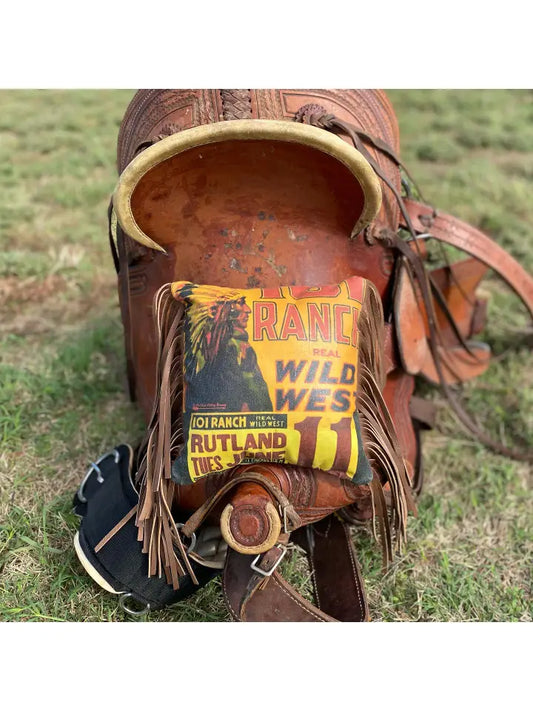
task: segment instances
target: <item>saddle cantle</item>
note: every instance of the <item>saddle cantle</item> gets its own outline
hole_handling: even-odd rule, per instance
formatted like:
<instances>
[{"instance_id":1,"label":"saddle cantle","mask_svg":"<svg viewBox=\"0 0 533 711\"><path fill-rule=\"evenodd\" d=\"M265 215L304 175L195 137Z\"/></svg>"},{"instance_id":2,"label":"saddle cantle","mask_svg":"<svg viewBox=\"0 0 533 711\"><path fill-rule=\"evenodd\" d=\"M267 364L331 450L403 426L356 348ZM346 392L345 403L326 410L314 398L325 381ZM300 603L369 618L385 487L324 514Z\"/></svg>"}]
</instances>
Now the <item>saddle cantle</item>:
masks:
<instances>
[{"instance_id":1,"label":"saddle cantle","mask_svg":"<svg viewBox=\"0 0 533 711\"><path fill-rule=\"evenodd\" d=\"M533 282L520 266L478 230L402 195L408 181L399 160L399 133L395 115L384 92L362 90L147 90L136 93L121 123L118 142L119 179L110 211L110 241L118 277L130 391L144 412L148 430L142 444L126 457L133 473L128 481L116 466L100 486L83 485L99 494L77 509L83 519L75 548L85 568L99 584L154 609L185 597L222 570L224 596L232 617L243 620L368 620L368 606L348 524L376 521L386 563L405 538L407 513L416 511L414 496L422 487L421 429L432 426L432 404L413 396L416 374L441 386L461 419L485 443L503 453L522 457L477 431L448 386L479 375L489 366L490 348L475 340L486 321L486 300L476 291L489 266L508 281L533 314ZM300 547L311 561L316 606L300 596L281 576L278 567L291 541ZM473 256L430 271L424 242L429 236L455 245ZM298 459L273 447L275 434L315 447ZM334 299L351 283L363 286L357 307ZM234 448L234 466L223 470L215 441ZM322 439L325 456L319 458L313 427L333 413ZM268 412L272 429L242 441L238 427L263 427ZM192 443L206 455L193 463L187 449ZM292 384L277 396L274 374ZM194 290L211 296L193 311ZM348 373L353 374L353 401L347 394ZM348 456L337 456L341 443ZM242 419L222 418L224 411ZM363 468L354 465L359 451Z\"/></svg>"}]
</instances>

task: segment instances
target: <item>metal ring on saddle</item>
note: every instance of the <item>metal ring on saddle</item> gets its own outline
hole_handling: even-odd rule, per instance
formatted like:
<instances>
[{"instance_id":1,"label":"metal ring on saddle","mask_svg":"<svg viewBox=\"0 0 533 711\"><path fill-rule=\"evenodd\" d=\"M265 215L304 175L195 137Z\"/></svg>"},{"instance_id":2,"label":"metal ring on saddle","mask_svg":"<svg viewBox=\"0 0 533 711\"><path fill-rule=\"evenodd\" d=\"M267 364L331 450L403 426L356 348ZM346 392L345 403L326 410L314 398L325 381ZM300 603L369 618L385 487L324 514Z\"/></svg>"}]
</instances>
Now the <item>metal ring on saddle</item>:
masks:
<instances>
[{"instance_id":1,"label":"metal ring on saddle","mask_svg":"<svg viewBox=\"0 0 533 711\"><path fill-rule=\"evenodd\" d=\"M130 608L126 605L126 600L130 599L137 600L131 592L128 592L121 595L119 599L119 604L122 610L128 614L132 616L137 617L143 616L147 614L151 611L151 607L148 602L143 609L139 610L134 610Z\"/></svg>"},{"instance_id":2,"label":"metal ring on saddle","mask_svg":"<svg viewBox=\"0 0 533 711\"><path fill-rule=\"evenodd\" d=\"M195 549L197 541L197 538L195 532L193 532L190 537L191 541L190 545L187 549L187 553L192 553ZM183 523L176 523L176 527L179 529L183 528L185 524Z\"/></svg>"},{"instance_id":3,"label":"metal ring on saddle","mask_svg":"<svg viewBox=\"0 0 533 711\"><path fill-rule=\"evenodd\" d=\"M99 466L105 459L111 456L114 456L115 464L118 464L120 460L120 453L116 448L101 456L96 462L91 462L89 467L77 491L77 497L81 503L87 503L87 499L83 493L84 488L89 478L93 472L97 472L97 482L101 484L105 481Z\"/></svg>"}]
</instances>

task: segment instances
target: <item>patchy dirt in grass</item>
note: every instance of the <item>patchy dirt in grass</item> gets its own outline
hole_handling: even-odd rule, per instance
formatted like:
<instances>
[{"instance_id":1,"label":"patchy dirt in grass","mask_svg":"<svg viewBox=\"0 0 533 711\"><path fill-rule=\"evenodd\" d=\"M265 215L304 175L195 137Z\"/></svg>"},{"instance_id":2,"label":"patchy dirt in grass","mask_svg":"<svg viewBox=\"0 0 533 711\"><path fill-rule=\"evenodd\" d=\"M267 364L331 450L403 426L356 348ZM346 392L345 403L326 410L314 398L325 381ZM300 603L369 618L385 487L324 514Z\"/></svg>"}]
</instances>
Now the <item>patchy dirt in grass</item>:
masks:
<instances>
[{"instance_id":1,"label":"patchy dirt in grass","mask_svg":"<svg viewBox=\"0 0 533 711\"><path fill-rule=\"evenodd\" d=\"M6 277L0 279L0 308L19 309L21 305L29 303L39 303L53 295L54 297L66 288L66 281L61 275L51 275L43 280L31 277L26 279L21 279L17 277Z\"/></svg>"},{"instance_id":2,"label":"patchy dirt in grass","mask_svg":"<svg viewBox=\"0 0 533 711\"><path fill-rule=\"evenodd\" d=\"M69 329L90 317L116 296L116 285L115 280L106 276L97 275L90 280L90 285L83 284L83 289L76 280L57 275L51 275L41 280L36 278L20 279L16 277L7 277L0 280L0 308L3 312L0 324L0 335L33 336L40 334L59 333Z\"/></svg>"}]
</instances>

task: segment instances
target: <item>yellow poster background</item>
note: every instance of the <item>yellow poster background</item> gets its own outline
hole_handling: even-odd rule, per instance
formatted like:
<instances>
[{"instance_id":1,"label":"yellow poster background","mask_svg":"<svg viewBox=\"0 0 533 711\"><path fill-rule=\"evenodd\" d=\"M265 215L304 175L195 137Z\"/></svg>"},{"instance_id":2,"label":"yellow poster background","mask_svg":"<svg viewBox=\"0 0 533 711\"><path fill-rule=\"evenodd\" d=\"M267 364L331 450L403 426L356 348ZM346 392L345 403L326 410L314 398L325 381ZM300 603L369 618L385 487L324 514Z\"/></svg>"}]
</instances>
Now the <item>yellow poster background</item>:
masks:
<instances>
[{"instance_id":1,"label":"yellow poster background","mask_svg":"<svg viewBox=\"0 0 533 711\"><path fill-rule=\"evenodd\" d=\"M263 459L328 470L341 467L350 476L354 476L358 459L357 436L353 417L356 407L358 340L357 322L364 296L365 279L355 277L336 285L320 288L292 287L242 290L196 287L190 300L200 303L203 298L212 300L214 294L219 293L230 299L244 298L245 315L240 318L248 336L246 348L252 348L257 358L257 364L268 389L273 408L268 421L259 413L244 411L249 419L236 428L231 417L242 413L219 412L208 421L198 420L205 412L192 414L187 441L189 474L192 480L209 473L231 468L243 460L254 461ZM275 413L283 413L284 423L276 422ZM172 286L174 294L179 292L179 283ZM284 436L273 440L273 432Z\"/></svg>"}]
</instances>

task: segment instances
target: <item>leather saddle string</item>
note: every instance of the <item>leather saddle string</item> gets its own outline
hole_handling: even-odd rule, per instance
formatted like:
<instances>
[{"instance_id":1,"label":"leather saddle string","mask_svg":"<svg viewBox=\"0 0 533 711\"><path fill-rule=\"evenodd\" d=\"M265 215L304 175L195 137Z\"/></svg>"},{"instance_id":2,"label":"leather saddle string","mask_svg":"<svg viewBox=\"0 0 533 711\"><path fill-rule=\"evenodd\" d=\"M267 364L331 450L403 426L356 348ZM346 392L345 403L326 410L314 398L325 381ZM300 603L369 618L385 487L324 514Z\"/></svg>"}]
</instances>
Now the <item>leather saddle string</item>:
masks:
<instances>
[{"instance_id":1,"label":"leather saddle string","mask_svg":"<svg viewBox=\"0 0 533 711\"><path fill-rule=\"evenodd\" d=\"M533 453L526 453L506 446L493 440L476 425L457 399L447 383L442 368L442 358L436 346L439 340L437 323L430 291L430 278L424 266L418 245L417 232L413 224L407 208L399 192L383 172L364 146L356 128L330 114L314 113L301 119L327 130L339 130L349 135L355 146L369 162L371 166L393 193L397 201L406 225L413 238L418 254L413 251L397 234L391 231L387 231L388 240L407 260L420 286L422 299L427 312L430 335L428 339L428 343L435 365L440 384L446 397L462 424L484 444L499 454L521 461L533 462Z\"/></svg>"},{"instance_id":2,"label":"leather saddle string","mask_svg":"<svg viewBox=\"0 0 533 711\"><path fill-rule=\"evenodd\" d=\"M347 123L342 121L331 115L318 119L323 124L329 121L332 127L336 126L342 131L350 135L355 146L364 156L378 175L394 194L404 219L405 227L410 231L416 249L421 259L418 241L418 233L414 226L410 215L409 206L412 202L406 203L395 187L382 171L376 162L366 149L360 139L366 140L389 157L400 168L406 173L415 186L423 201L422 194L406 167L390 147L383 140L375 138ZM447 305L446 300L440 289L430 274L421 263L427 277L431 291L460 344L469 354L473 359L478 360L477 355L471 349L469 344L463 337ZM450 268L450 277L465 299L471 303L462 286ZM431 206L431 221L438 217L437 211ZM386 235L394 240L397 238L397 233L386 231ZM447 266L451 267L447 255L443 252L444 260ZM437 335L440 336L438 328L434 319ZM442 247L440 238L436 237L438 244ZM451 367L447 364L448 369L454 374ZM433 307L433 299L430 303Z\"/></svg>"},{"instance_id":3,"label":"leather saddle string","mask_svg":"<svg viewBox=\"0 0 533 711\"><path fill-rule=\"evenodd\" d=\"M416 231L402 197L395 186L384 173L362 142L361 137L370 140L367 134L330 114L312 114L308 119L310 123L334 132L337 130L350 136L356 148L366 159L376 173L390 189L398 204L406 224L412 236L416 252L411 251L406 256L413 265L416 261L422 265L422 269L418 271L417 279L423 289L422 281L427 283L431 291L436 297L439 305L445 304L445 299L437 285L424 267ZM444 306L443 311L456 337L461 345L473 358L477 357L463 337L448 307ZM393 151L381 139L370 139L373 145L391 158L396 165L407 172L405 167ZM432 298L424 299L428 320L433 322L433 336L442 344L438 327ZM394 242L398 238L395 232L385 230L385 235Z\"/></svg>"},{"instance_id":4,"label":"leather saddle string","mask_svg":"<svg viewBox=\"0 0 533 711\"><path fill-rule=\"evenodd\" d=\"M363 144L361 138L365 139L388 156L399 167L405 171L414 184L413 179L394 151L384 141L372 137L349 124L338 119L331 114L320 113L317 106L314 113L302 112L299 117L327 130L337 129L349 135L357 149L368 161L376 173L385 183L393 193L396 199L413 238L418 255L410 251L404 255L409 262L421 264L422 268L417 270L417 279L421 286L427 281L430 289L451 327L459 343L473 359L478 360L478 356L473 352L468 343L463 337L447 305L442 292L423 266L417 235L401 196L394 185L383 172ZM435 314L433 298L426 298L424 302L428 319L434 327L429 329L436 341L443 345ZM393 231L386 231L386 236L394 242L398 241L398 236ZM447 367L458 380L461 380L448 362Z\"/></svg>"},{"instance_id":5,"label":"leather saddle string","mask_svg":"<svg viewBox=\"0 0 533 711\"><path fill-rule=\"evenodd\" d=\"M369 162L376 173L386 184L393 193L408 224L409 229L413 237L417 255L411 250L403 255L411 266L417 265L415 273L423 291L427 282L431 291L435 296L456 337L461 345L473 359L478 359L460 332L454 319L446 304L445 298L431 276L424 267L415 229L409 218L401 196L394 185L385 175L363 144L360 137L369 138L368 134L357 130L351 125L337 119L329 114L325 119L320 119L321 123L327 121L332 128L336 126L350 136L355 146ZM427 317L430 324L430 336L442 345L441 335L437 323L433 299L428 296L423 298ZM398 166L406 170L394 152L381 140L370 141L379 149L385 152ZM399 239L396 233L391 231L385 231L385 235L392 243L396 243ZM448 363L448 368L457 379L457 375Z\"/></svg>"},{"instance_id":6,"label":"leather saddle string","mask_svg":"<svg viewBox=\"0 0 533 711\"><path fill-rule=\"evenodd\" d=\"M404 163L400 159L394 151L382 140L352 126L351 127L358 137L370 144L389 157L406 175L415 188L420 198L424 204L429 205L428 201L426 201L419 186ZM460 281L456 278L451 266L449 259L439 240L438 245L440 249L441 256L446 265L450 270L449 277L466 301L472 305L469 295L464 290ZM448 308L440 290L435 283L431 280L431 284L432 288L441 308L445 313L447 319L454 330L455 323L449 312ZM437 211L432 207L433 218L437 216ZM464 348L465 344L462 341L462 335L458 336Z\"/></svg>"},{"instance_id":7,"label":"leather saddle string","mask_svg":"<svg viewBox=\"0 0 533 711\"><path fill-rule=\"evenodd\" d=\"M505 456L521 461L533 462L533 453L523 452L516 449L507 447L491 438L476 425L458 400L446 381L442 369L442 363L441 356L437 350L434 338L430 337L428 342L434 361L440 385L452 408L462 424L484 444L496 452ZM394 243L398 250L404 254L409 250L406 244L398 237ZM431 320L429 320L430 332L432 331L433 327ZM427 295L424 295L424 303L426 303ZM420 283L420 279L417 273L417 278Z\"/></svg>"}]
</instances>

